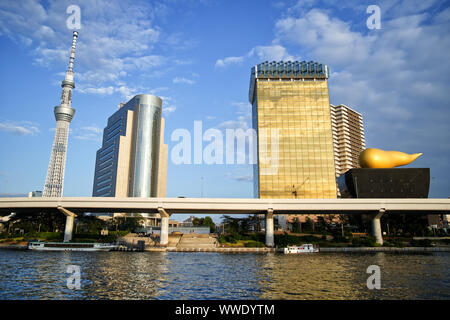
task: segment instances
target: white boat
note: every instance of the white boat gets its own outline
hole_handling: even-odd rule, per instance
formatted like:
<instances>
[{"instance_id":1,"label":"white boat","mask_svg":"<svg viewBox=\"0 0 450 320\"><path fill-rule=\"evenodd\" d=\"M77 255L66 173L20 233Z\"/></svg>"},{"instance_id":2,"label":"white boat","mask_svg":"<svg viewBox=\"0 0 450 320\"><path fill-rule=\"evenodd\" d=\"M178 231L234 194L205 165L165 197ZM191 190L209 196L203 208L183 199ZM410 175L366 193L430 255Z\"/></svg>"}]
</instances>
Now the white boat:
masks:
<instances>
[{"instance_id":1,"label":"white boat","mask_svg":"<svg viewBox=\"0 0 450 320\"><path fill-rule=\"evenodd\" d=\"M28 249L32 250L49 251L110 251L118 247L117 245L106 243L86 243L64 242L50 242L30 241L28 244Z\"/></svg>"},{"instance_id":2,"label":"white boat","mask_svg":"<svg viewBox=\"0 0 450 320\"><path fill-rule=\"evenodd\" d=\"M306 253L314 253L319 252L319 247L312 244L304 244L300 246L292 245L294 246L288 246L285 248L284 249L284 253L287 254Z\"/></svg>"}]
</instances>

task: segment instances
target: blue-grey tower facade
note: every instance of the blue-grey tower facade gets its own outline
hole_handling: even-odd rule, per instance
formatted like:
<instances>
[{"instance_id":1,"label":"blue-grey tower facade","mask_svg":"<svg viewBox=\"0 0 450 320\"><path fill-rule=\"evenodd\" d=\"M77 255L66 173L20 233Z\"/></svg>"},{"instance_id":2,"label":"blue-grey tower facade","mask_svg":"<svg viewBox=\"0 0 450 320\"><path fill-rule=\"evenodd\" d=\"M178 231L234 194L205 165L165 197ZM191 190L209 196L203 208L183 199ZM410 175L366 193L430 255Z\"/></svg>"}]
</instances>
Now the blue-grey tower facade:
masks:
<instances>
[{"instance_id":1,"label":"blue-grey tower facade","mask_svg":"<svg viewBox=\"0 0 450 320\"><path fill-rule=\"evenodd\" d=\"M73 67L75 56L75 50L78 32L74 30L73 35L73 40L70 57L68 70L66 71L65 78L61 84L62 88L61 100L60 105L54 108L54 113L56 120L56 127L54 140L43 192L43 197L61 197L63 193L63 188L65 169L66 154L68 141L69 125L74 116L75 110L71 107L72 97L72 92L75 87L74 78Z\"/></svg>"},{"instance_id":2,"label":"blue-grey tower facade","mask_svg":"<svg viewBox=\"0 0 450 320\"><path fill-rule=\"evenodd\" d=\"M165 175L167 163L167 146L163 142L163 132L164 123L162 117L162 99L153 95L143 94L135 96L125 104L121 104L119 108L108 120L108 124L104 130L102 147L97 151L93 190L93 196L104 197L148 197L165 196Z\"/></svg>"}]
</instances>

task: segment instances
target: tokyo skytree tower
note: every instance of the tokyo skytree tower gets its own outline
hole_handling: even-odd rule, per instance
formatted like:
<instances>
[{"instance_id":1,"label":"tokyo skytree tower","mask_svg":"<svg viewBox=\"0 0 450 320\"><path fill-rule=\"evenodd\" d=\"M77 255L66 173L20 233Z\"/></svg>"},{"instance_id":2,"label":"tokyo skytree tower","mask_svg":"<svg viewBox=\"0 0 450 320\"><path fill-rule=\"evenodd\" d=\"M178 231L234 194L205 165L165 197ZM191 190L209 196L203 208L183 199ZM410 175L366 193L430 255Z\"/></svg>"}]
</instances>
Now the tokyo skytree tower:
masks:
<instances>
[{"instance_id":1,"label":"tokyo skytree tower","mask_svg":"<svg viewBox=\"0 0 450 320\"><path fill-rule=\"evenodd\" d=\"M70 57L69 66L65 74L65 78L62 82L62 92L60 105L54 108L54 113L56 120L56 128L54 140L43 192L43 197L61 197L63 192L63 187L67 146L69 129L69 125L74 115L75 111L71 106L72 96L72 91L75 87L73 76L73 66L75 55L76 40L78 36L78 31L73 31L73 40Z\"/></svg>"}]
</instances>

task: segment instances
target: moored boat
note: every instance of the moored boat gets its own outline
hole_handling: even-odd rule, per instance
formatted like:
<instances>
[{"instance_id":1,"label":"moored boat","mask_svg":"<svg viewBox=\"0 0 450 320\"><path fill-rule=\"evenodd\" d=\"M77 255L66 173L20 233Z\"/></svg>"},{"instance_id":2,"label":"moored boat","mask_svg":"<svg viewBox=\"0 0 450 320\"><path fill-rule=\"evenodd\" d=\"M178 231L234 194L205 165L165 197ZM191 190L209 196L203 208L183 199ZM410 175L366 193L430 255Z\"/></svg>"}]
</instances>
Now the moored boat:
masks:
<instances>
[{"instance_id":1,"label":"moored boat","mask_svg":"<svg viewBox=\"0 0 450 320\"><path fill-rule=\"evenodd\" d=\"M288 247L284 248L284 253L287 254L306 253L314 253L319 252L319 248L317 245L309 244L303 244L300 246L295 246L297 245L290 246L286 246Z\"/></svg>"},{"instance_id":2,"label":"moored boat","mask_svg":"<svg viewBox=\"0 0 450 320\"><path fill-rule=\"evenodd\" d=\"M30 241L26 247L31 250L48 251L110 251L117 248L118 246L114 244L106 243L87 243L65 242L48 242L34 241Z\"/></svg>"}]
</instances>

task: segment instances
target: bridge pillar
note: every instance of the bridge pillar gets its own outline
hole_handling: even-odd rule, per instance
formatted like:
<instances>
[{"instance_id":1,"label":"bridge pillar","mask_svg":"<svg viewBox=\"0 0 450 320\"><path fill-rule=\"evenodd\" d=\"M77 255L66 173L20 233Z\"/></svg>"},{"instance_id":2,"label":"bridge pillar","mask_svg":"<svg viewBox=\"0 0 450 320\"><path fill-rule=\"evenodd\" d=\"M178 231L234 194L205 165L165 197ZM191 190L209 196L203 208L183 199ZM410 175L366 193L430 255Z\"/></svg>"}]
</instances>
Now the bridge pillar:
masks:
<instances>
[{"instance_id":1,"label":"bridge pillar","mask_svg":"<svg viewBox=\"0 0 450 320\"><path fill-rule=\"evenodd\" d=\"M76 218L76 214L62 207L57 207L57 209L65 215L66 215L66 220L64 236L64 242L69 242L72 240L74 221L75 216Z\"/></svg>"},{"instance_id":2,"label":"bridge pillar","mask_svg":"<svg viewBox=\"0 0 450 320\"><path fill-rule=\"evenodd\" d=\"M383 240L381 226L380 220L382 215L385 213L385 209L380 209L378 213L374 214L372 218L372 233L373 235L376 239L376 243L382 245L383 245Z\"/></svg>"},{"instance_id":3,"label":"bridge pillar","mask_svg":"<svg viewBox=\"0 0 450 320\"><path fill-rule=\"evenodd\" d=\"M64 242L69 242L72 240L74 221L74 217L72 216L66 216L66 220L64 236Z\"/></svg>"},{"instance_id":4,"label":"bridge pillar","mask_svg":"<svg viewBox=\"0 0 450 320\"><path fill-rule=\"evenodd\" d=\"M168 238L169 220L170 214L164 209L160 207L158 209L159 214L160 212L161 220L161 224L160 243L161 245L165 245L165 247L168 243Z\"/></svg>"},{"instance_id":5,"label":"bridge pillar","mask_svg":"<svg viewBox=\"0 0 450 320\"><path fill-rule=\"evenodd\" d=\"M273 209L268 209L266 215L265 231L266 233L266 246L271 247L275 246L274 245L274 228L273 213Z\"/></svg>"}]
</instances>

